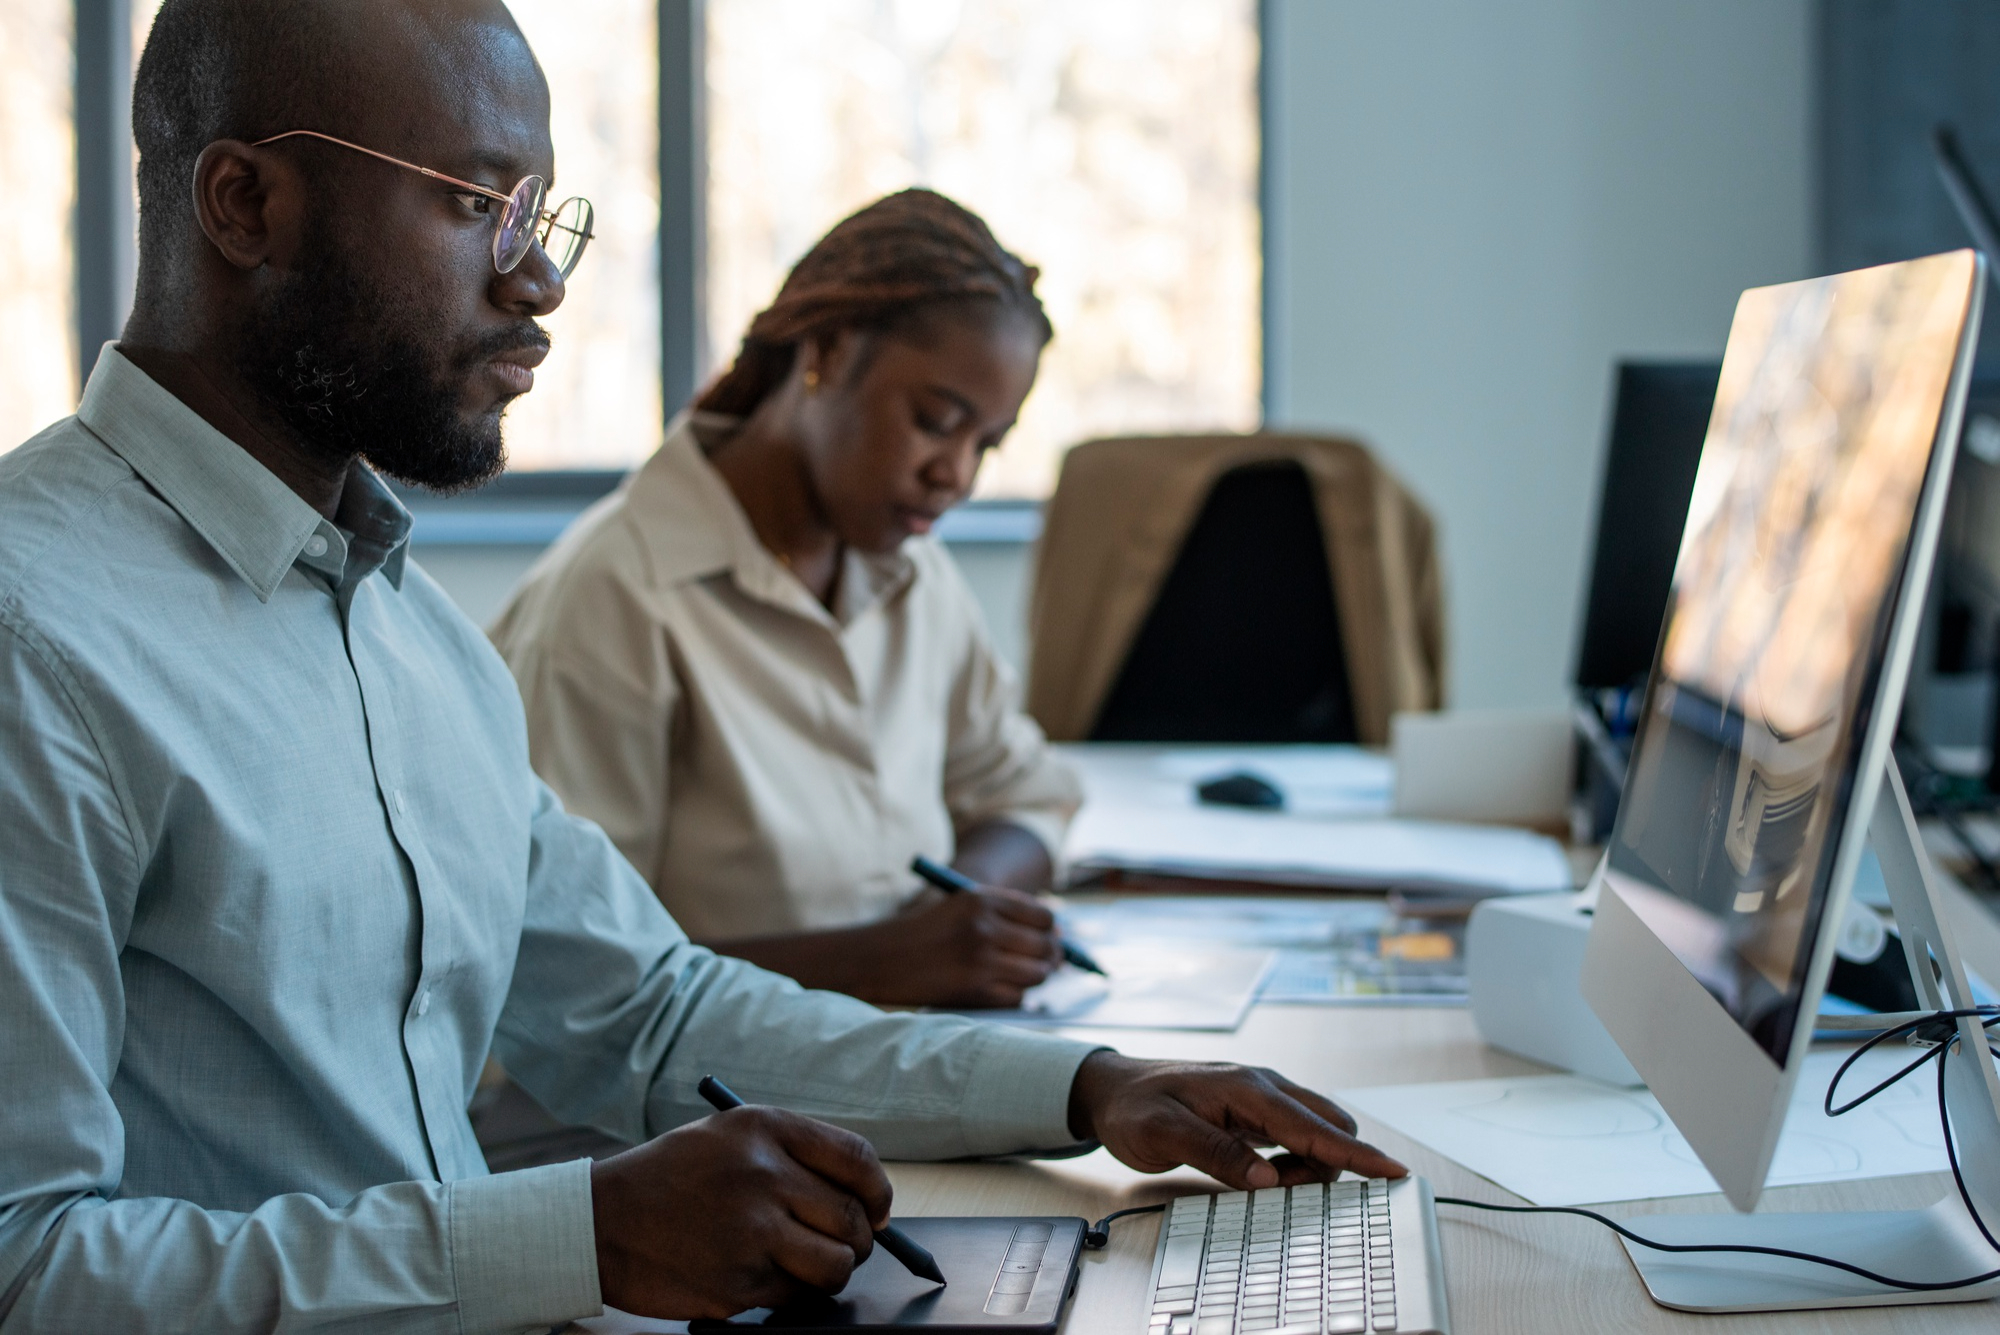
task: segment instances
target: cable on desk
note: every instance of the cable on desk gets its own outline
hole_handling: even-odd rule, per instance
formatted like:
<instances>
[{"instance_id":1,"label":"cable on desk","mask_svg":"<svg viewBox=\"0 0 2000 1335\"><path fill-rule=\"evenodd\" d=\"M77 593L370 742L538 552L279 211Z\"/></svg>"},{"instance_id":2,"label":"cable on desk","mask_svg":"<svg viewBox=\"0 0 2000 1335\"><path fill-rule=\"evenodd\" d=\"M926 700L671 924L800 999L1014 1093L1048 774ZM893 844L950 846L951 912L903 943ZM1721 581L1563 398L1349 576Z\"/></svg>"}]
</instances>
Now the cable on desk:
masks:
<instances>
[{"instance_id":1,"label":"cable on desk","mask_svg":"<svg viewBox=\"0 0 2000 1335\"><path fill-rule=\"evenodd\" d=\"M1882 1031L1847 1056L1829 1083L1824 1105L1827 1116L1840 1116L1857 1108L1935 1059L1938 1066L1938 1107L1948 1159L1959 1195L1983 1237L1999 1253L2000 1245L1973 1203L1961 1169L1947 1111L1945 1073L1949 1052L1961 1041L1954 1022L1961 1018L1978 1018L1987 1032L2000 1022L2000 1007L1983 1007L1934 1012ZM1832 1267L1885 1286L1907 1291L1939 1291L1966 1288L2000 1278L2000 1269L1952 1281L1912 1281L1886 1276L1839 1259L1786 1249L1750 1244L1673 1244L1647 1239L1601 1213L1574 1206L1511 1206L1437 1195L1434 1203L1503 1213L1575 1215L1601 1224L1637 1246L1669 1253L1742 1253L1772 1256ZM1843 1076L1862 1056L1882 1042L1900 1035L1932 1049L1852 1100L1835 1107L1835 1093ZM2000 1050L1987 1043L1988 1052L2000 1057Z\"/></svg>"},{"instance_id":2,"label":"cable on desk","mask_svg":"<svg viewBox=\"0 0 2000 1335\"><path fill-rule=\"evenodd\" d=\"M1102 1249L1109 1245L1109 1226L1113 1221L1130 1216L1163 1212L1167 1206L1162 1203L1148 1206L1123 1209L1107 1215L1085 1231L1082 1245L1087 1249Z\"/></svg>"},{"instance_id":3,"label":"cable on desk","mask_svg":"<svg viewBox=\"0 0 2000 1335\"><path fill-rule=\"evenodd\" d=\"M1671 1244L1648 1239L1633 1232L1609 1217L1581 1207L1509 1206L1440 1195L1433 1198L1436 1204L1457 1206L1496 1212L1532 1214L1570 1214L1591 1220L1608 1228L1635 1244L1653 1250L1676 1253L1724 1252L1767 1255L1834 1267L1886 1286L1911 1291L1945 1290L1968 1287L2000 1278L2000 1269L1963 1279L1935 1282L1911 1281L1885 1276L1841 1260L1786 1249L1747 1244Z\"/></svg>"}]
</instances>

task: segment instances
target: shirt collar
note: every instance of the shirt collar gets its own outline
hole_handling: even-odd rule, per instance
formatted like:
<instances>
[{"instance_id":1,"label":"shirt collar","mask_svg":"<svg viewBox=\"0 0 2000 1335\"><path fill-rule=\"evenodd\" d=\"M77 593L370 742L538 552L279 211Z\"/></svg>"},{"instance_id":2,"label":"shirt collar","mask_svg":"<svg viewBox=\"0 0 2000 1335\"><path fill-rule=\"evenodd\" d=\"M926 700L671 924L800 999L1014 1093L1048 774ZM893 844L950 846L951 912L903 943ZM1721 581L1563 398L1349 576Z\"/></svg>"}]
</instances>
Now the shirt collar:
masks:
<instances>
[{"instance_id":1,"label":"shirt collar","mask_svg":"<svg viewBox=\"0 0 2000 1335\"><path fill-rule=\"evenodd\" d=\"M381 571L399 589L405 568L411 517L373 472L358 462L351 469L335 525L330 523L262 464L107 343L90 375L77 418L121 458L266 602L294 564L303 564L339 579L351 558Z\"/></svg>"},{"instance_id":2,"label":"shirt collar","mask_svg":"<svg viewBox=\"0 0 2000 1335\"><path fill-rule=\"evenodd\" d=\"M915 564L901 551L880 558L848 552L836 617L827 611L759 540L745 511L719 472L708 462L705 445L712 448L741 425L740 417L688 410L672 422L661 447L640 469L632 482L631 503L642 521L636 526L656 578L668 585L728 571L743 591L769 603L799 611L820 620L847 624L877 603L887 601L915 578Z\"/></svg>"}]
</instances>

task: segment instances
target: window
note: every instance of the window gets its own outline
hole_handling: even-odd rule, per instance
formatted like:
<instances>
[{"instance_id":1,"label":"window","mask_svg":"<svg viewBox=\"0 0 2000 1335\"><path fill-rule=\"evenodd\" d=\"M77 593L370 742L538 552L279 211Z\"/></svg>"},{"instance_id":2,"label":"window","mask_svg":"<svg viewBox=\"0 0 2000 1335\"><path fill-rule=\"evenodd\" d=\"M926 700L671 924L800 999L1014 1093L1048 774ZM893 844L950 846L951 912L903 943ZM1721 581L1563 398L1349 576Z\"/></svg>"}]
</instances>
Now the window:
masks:
<instances>
[{"instance_id":1,"label":"window","mask_svg":"<svg viewBox=\"0 0 2000 1335\"><path fill-rule=\"evenodd\" d=\"M73 222L76 188L72 98L73 36L72 0L7 0L0 8L0 177L16 186L7 227L0 230L0 329L6 330L6 355L0 358L0 451L7 450L75 409L77 376L74 299Z\"/></svg>"},{"instance_id":2,"label":"window","mask_svg":"<svg viewBox=\"0 0 2000 1335\"><path fill-rule=\"evenodd\" d=\"M1006 246L1043 269L1039 289L1058 332L1018 427L980 475L982 496L1040 497L1051 488L1062 449L1086 437L1124 431L1253 428L1259 417L1261 344L1256 12L1248 0L707 0L706 348L709 371L727 362L750 318L772 297L790 266L832 223L878 196L914 183L933 186L982 214Z\"/></svg>"},{"instance_id":3,"label":"window","mask_svg":"<svg viewBox=\"0 0 2000 1335\"><path fill-rule=\"evenodd\" d=\"M659 337L656 0L591 0L587 23L572 0L510 0L509 6L550 82L557 169L554 198L583 193L596 207L596 238L570 282L563 306L544 321L555 342L532 393L517 401L507 414L506 435L511 467L524 470L629 469L657 448L662 432ZM160 0L130 0L134 67ZM69 7L69 0L30 0L34 5Z\"/></svg>"},{"instance_id":4,"label":"window","mask_svg":"<svg viewBox=\"0 0 2000 1335\"><path fill-rule=\"evenodd\" d=\"M515 470L626 470L652 452L691 375L703 381L730 358L743 329L800 254L839 218L882 194L917 182L943 190L984 215L1003 242L1043 269L1040 288L1058 332L1018 428L981 473L980 495L1032 499L1048 492L1063 448L1092 434L1254 426L1259 416L1261 346L1256 0L592 0L584 21L574 0L513 0L511 7L551 82L560 193L585 193L597 206L598 237L549 325L556 349L507 421ZM36 182L0 252L0 291L15 349L0 374L0 449L74 408L79 334L116 336L118 296L95 292L131 258L119 199L78 207L71 83L74 9L130 16L131 40L107 66L137 56L160 0L8 0L0 9L0 161L14 180ZM683 46L698 15L702 109L691 117L661 107L660 51ZM661 274L661 160L670 166L668 274ZM662 390L663 293L669 310L671 404ZM78 306L78 236L88 239L81 275L99 278ZM688 65L675 66L667 90L685 97ZM125 170L124 139L99 149Z\"/></svg>"},{"instance_id":5,"label":"window","mask_svg":"<svg viewBox=\"0 0 2000 1335\"><path fill-rule=\"evenodd\" d=\"M596 206L596 238L568 285L564 305L544 321L555 341L550 357L537 374L536 389L509 409L506 430L511 466L523 469L628 469L654 451L662 436L660 321L656 0L588 0L587 11L574 0L510 0L509 7L537 55L550 84L558 182L553 197L583 194Z\"/></svg>"}]
</instances>

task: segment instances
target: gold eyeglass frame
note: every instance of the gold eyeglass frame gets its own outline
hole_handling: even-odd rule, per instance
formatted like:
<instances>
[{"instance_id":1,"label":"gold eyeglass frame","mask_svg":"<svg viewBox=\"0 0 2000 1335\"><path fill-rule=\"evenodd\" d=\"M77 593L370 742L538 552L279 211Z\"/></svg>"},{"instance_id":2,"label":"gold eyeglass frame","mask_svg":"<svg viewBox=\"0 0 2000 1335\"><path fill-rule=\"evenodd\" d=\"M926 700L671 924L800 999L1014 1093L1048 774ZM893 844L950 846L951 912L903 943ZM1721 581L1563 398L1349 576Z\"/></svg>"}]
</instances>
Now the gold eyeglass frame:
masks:
<instances>
[{"instance_id":1,"label":"gold eyeglass frame","mask_svg":"<svg viewBox=\"0 0 2000 1335\"><path fill-rule=\"evenodd\" d=\"M545 209L547 184L539 175L526 175L506 194L318 131L296 129L253 142L252 147L261 147L289 138L308 137L335 144L500 203L504 205L492 240L493 260L497 273L508 274L524 259L531 244L540 244L548 255L548 238L559 229L574 238L574 248L565 263L555 264L559 277L566 280L577 266L594 233L594 210L588 200L575 195L552 210ZM560 215L575 206L578 214L574 222L565 222ZM533 226L522 228L523 219L533 219Z\"/></svg>"}]
</instances>

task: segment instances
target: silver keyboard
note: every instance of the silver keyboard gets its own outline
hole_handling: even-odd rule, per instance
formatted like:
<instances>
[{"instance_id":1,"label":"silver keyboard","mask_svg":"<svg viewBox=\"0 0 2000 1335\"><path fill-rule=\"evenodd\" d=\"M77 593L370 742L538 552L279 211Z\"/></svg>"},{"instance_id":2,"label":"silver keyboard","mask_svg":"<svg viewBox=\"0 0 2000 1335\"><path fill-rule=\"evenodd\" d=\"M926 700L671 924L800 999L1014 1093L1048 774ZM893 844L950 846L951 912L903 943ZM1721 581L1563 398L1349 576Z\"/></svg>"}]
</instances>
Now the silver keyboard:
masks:
<instances>
[{"instance_id":1,"label":"silver keyboard","mask_svg":"<svg viewBox=\"0 0 2000 1335\"><path fill-rule=\"evenodd\" d=\"M1171 1203L1163 1223L1152 1279L1148 1335L1328 1335L1449 1333L1432 1196L1427 1182L1414 1176L1396 1181L1360 1180L1181 1198Z\"/></svg>"}]
</instances>

